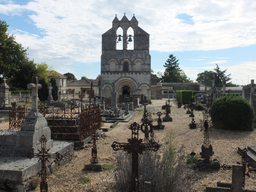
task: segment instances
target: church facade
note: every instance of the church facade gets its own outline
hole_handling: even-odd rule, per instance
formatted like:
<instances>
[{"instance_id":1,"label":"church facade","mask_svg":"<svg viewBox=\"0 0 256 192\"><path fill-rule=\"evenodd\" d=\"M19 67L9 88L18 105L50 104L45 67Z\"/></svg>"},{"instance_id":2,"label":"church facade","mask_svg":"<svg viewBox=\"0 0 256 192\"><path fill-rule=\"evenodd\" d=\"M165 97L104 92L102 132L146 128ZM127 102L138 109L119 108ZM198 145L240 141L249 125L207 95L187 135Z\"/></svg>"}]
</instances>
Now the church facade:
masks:
<instances>
[{"instance_id":1,"label":"church facade","mask_svg":"<svg viewBox=\"0 0 256 192\"><path fill-rule=\"evenodd\" d=\"M121 20L119 20L116 15L112 23L112 28L110 29L102 35L102 44L101 67L101 79L100 77L101 88L100 92L102 97L111 101L111 107L113 104L123 102L126 97L140 98L145 95L151 101L151 57L149 53L149 34L139 27L137 19L133 16L131 20L128 20L125 14Z\"/></svg>"}]
</instances>

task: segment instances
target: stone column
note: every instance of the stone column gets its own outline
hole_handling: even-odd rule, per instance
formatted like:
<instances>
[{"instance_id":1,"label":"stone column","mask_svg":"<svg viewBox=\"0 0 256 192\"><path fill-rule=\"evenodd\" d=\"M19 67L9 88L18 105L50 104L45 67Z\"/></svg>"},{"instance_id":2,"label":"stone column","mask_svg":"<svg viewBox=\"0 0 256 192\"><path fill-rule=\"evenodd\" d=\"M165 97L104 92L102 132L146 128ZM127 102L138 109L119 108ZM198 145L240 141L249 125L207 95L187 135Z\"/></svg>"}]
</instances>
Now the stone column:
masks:
<instances>
[{"instance_id":1,"label":"stone column","mask_svg":"<svg viewBox=\"0 0 256 192\"><path fill-rule=\"evenodd\" d=\"M49 106L53 101L52 92L53 87L52 87L51 83L49 83L48 88L48 95L47 102Z\"/></svg>"},{"instance_id":2,"label":"stone column","mask_svg":"<svg viewBox=\"0 0 256 192\"><path fill-rule=\"evenodd\" d=\"M0 109L1 107L5 108L9 106L10 98L9 99L10 95L9 91L10 87L9 87L6 82L6 78L4 78L3 81L4 81L0 86Z\"/></svg>"}]
</instances>

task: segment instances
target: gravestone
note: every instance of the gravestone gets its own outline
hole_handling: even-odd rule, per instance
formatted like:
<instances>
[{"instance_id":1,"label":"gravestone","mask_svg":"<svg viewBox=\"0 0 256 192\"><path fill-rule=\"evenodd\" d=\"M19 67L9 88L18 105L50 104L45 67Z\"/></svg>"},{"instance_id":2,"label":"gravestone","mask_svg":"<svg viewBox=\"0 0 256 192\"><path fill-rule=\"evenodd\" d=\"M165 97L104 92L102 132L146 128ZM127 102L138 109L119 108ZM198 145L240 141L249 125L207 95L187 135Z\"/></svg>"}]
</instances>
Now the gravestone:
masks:
<instances>
[{"instance_id":1,"label":"gravestone","mask_svg":"<svg viewBox=\"0 0 256 192\"><path fill-rule=\"evenodd\" d=\"M8 107L9 107L9 93L10 95L9 91L10 87L8 86L6 82L6 78L4 78L3 81L4 81L0 86L0 109L4 109Z\"/></svg>"},{"instance_id":2,"label":"gravestone","mask_svg":"<svg viewBox=\"0 0 256 192\"><path fill-rule=\"evenodd\" d=\"M41 113L38 112L38 90L42 86L36 82L38 82L37 77L33 77L34 82L27 85L28 89L32 89L32 108L29 114L25 118L22 123L20 131L14 131L16 132L5 130L4 134L0 134L0 146L2 146L0 149L0 156L25 156L29 151L36 152L40 147L40 143L39 141L42 135L45 135L47 140L46 147L48 148L52 148L53 142L51 139L51 131L48 125L46 120Z\"/></svg>"}]
</instances>

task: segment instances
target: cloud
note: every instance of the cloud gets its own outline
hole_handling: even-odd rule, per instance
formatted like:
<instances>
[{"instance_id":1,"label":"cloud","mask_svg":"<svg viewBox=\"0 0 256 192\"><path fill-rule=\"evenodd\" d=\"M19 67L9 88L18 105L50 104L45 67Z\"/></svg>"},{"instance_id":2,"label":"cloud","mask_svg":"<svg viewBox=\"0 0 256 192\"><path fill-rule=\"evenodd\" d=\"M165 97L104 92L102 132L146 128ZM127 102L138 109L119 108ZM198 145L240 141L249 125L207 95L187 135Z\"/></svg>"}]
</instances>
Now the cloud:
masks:
<instances>
[{"instance_id":1,"label":"cloud","mask_svg":"<svg viewBox=\"0 0 256 192\"><path fill-rule=\"evenodd\" d=\"M227 60L215 60L217 61L206 62L209 64L214 64L227 63Z\"/></svg>"},{"instance_id":2,"label":"cloud","mask_svg":"<svg viewBox=\"0 0 256 192\"><path fill-rule=\"evenodd\" d=\"M41 34L29 34L28 32L18 30L14 31L17 41L25 47L29 47L29 56L37 62L48 61L54 68L59 69L64 65L69 65L73 62L87 63L92 62L100 62L101 50L101 35L112 27L112 21L116 13L120 20L125 12L129 20L134 13L139 22L139 26L150 34L150 50L166 52L197 50L211 50L224 49L241 46L245 46L256 44L256 22L255 18L256 6L256 0L250 0L246 1L236 0L218 1L192 0L182 1L168 0L150 1L144 0L138 1L132 0L128 1L106 0L89 0L85 1L81 0L72 1L68 0L35 0L23 5L10 3L6 4L0 4L0 13L7 15L17 15L26 12L31 20L41 32ZM176 17L183 14L193 21L193 26L184 22L184 20ZM223 60L213 62L219 63Z\"/></svg>"}]
</instances>

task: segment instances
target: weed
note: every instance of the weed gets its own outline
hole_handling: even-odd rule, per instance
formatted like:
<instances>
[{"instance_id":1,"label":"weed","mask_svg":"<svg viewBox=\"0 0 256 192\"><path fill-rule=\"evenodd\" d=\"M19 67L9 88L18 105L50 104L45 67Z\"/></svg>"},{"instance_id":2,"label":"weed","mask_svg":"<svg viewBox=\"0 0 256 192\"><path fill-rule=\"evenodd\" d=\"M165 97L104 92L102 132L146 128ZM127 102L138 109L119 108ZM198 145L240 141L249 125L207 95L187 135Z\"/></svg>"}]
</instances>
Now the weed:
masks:
<instances>
[{"instance_id":1,"label":"weed","mask_svg":"<svg viewBox=\"0 0 256 192\"><path fill-rule=\"evenodd\" d=\"M198 156L193 152L187 155L187 158L186 162L189 163L193 163L197 162L198 158Z\"/></svg>"},{"instance_id":2,"label":"weed","mask_svg":"<svg viewBox=\"0 0 256 192\"><path fill-rule=\"evenodd\" d=\"M5 159L4 162L7 162L8 160L9 159Z\"/></svg>"},{"instance_id":3,"label":"weed","mask_svg":"<svg viewBox=\"0 0 256 192\"><path fill-rule=\"evenodd\" d=\"M106 170L110 170L114 168L114 165L112 164L104 164L104 165L103 169Z\"/></svg>"},{"instance_id":4,"label":"weed","mask_svg":"<svg viewBox=\"0 0 256 192\"><path fill-rule=\"evenodd\" d=\"M87 177L81 177L77 180L80 182L84 184L92 182L91 181L91 179Z\"/></svg>"}]
</instances>

